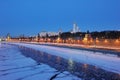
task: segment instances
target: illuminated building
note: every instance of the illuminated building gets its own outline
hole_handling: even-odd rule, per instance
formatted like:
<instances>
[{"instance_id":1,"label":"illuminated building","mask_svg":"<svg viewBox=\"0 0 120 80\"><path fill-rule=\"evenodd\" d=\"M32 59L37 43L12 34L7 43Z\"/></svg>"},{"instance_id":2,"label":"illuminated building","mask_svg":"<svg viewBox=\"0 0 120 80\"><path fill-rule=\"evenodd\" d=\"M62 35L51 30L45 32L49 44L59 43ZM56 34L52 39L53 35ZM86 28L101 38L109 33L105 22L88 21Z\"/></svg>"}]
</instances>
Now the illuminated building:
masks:
<instances>
[{"instance_id":1,"label":"illuminated building","mask_svg":"<svg viewBox=\"0 0 120 80\"><path fill-rule=\"evenodd\" d=\"M39 35L40 33L40 37L46 37L46 35L51 36L55 36L60 34L56 32L40 32Z\"/></svg>"},{"instance_id":2,"label":"illuminated building","mask_svg":"<svg viewBox=\"0 0 120 80\"><path fill-rule=\"evenodd\" d=\"M80 31L80 30L76 23L73 24L73 29L71 33L81 32Z\"/></svg>"},{"instance_id":3,"label":"illuminated building","mask_svg":"<svg viewBox=\"0 0 120 80\"><path fill-rule=\"evenodd\" d=\"M83 40L86 41L93 39L92 38L90 34L85 34L85 36Z\"/></svg>"},{"instance_id":4,"label":"illuminated building","mask_svg":"<svg viewBox=\"0 0 120 80\"><path fill-rule=\"evenodd\" d=\"M11 38L9 33L8 32L6 40L9 41Z\"/></svg>"},{"instance_id":5,"label":"illuminated building","mask_svg":"<svg viewBox=\"0 0 120 80\"><path fill-rule=\"evenodd\" d=\"M85 36L83 40L83 41L85 44L89 44L90 45L93 41L91 35L92 34L85 34Z\"/></svg>"}]
</instances>

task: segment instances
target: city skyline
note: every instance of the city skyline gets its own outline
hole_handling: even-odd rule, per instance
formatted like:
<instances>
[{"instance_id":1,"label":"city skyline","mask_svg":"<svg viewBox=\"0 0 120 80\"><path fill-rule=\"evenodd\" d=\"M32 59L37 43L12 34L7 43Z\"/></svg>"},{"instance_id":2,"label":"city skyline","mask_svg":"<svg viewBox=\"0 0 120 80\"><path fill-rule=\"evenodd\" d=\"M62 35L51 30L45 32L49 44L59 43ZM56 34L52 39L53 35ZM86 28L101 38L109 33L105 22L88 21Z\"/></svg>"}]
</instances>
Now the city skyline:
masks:
<instances>
[{"instance_id":1,"label":"city skyline","mask_svg":"<svg viewBox=\"0 0 120 80\"><path fill-rule=\"evenodd\" d=\"M92 31L114 30L120 30L120 14L120 4L119 6L120 1L118 0L114 0L108 1L110 0L105 1L103 0L99 1L95 0L90 1L86 0L65 0L67 1L61 0L57 1L53 0L49 1L47 0L43 1L35 0L37 1L29 0L23 1L25 0L18 1L12 0L10 1L0 1L0 31L0 36L6 35L8 33L15 36L23 34L28 35L34 35L42 31L59 32L57 31L61 28L64 32L70 31L72 29L74 21L77 25L78 25L81 31L86 32L87 30Z\"/></svg>"},{"instance_id":2,"label":"city skyline","mask_svg":"<svg viewBox=\"0 0 120 80\"><path fill-rule=\"evenodd\" d=\"M3 34L3 36L1 32L0 37L6 37L8 34L14 37L17 36L15 37L23 35L26 36L34 36L38 34L39 33L43 32L44 34L44 32L47 33L57 33L58 34L61 29L62 33L68 32L72 33L81 32L85 32L89 31L92 32L96 32L109 31L120 31L120 29L108 29L98 30L100 29L96 30L91 30L89 29L81 30L81 27L80 27L75 23L77 25L76 28L79 28L75 31L77 32L74 32L75 27L74 26L74 22L72 26L70 26L71 28L67 30L65 30L60 27L56 30L45 30L43 29L38 31L40 32L33 32L32 35L30 31L29 33L27 32L28 33L23 32L16 34L14 34L11 32L10 31ZM23 30L24 30L24 29L23 28Z\"/></svg>"},{"instance_id":3,"label":"city skyline","mask_svg":"<svg viewBox=\"0 0 120 80\"><path fill-rule=\"evenodd\" d=\"M0 80L120 80L120 0L0 0Z\"/></svg>"}]
</instances>

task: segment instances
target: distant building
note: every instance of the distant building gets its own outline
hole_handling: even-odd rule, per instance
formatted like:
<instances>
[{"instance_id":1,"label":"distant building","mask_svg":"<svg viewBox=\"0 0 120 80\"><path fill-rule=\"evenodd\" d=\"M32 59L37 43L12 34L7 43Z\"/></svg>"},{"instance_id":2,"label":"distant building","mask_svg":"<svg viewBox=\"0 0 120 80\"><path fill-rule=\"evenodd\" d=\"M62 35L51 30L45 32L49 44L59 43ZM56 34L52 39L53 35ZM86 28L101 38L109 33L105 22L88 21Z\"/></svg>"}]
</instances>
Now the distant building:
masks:
<instances>
[{"instance_id":1,"label":"distant building","mask_svg":"<svg viewBox=\"0 0 120 80\"><path fill-rule=\"evenodd\" d=\"M90 34L85 34L84 40L86 40L86 41L91 39L92 38Z\"/></svg>"},{"instance_id":2,"label":"distant building","mask_svg":"<svg viewBox=\"0 0 120 80\"><path fill-rule=\"evenodd\" d=\"M44 32L46 31L38 33L40 34L40 37L46 37L46 35L51 36L55 36L60 34L56 32Z\"/></svg>"},{"instance_id":3,"label":"distant building","mask_svg":"<svg viewBox=\"0 0 120 80\"><path fill-rule=\"evenodd\" d=\"M74 23L73 26L73 30L70 32L73 33L80 32L80 30L76 23Z\"/></svg>"},{"instance_id":4,"label":"distant building","mask_svg":"<svg viewBox=\"0 0 120 80\"><path fill-rule=\"evenodd\" d=\"M8 42L11 38L9 32L7 35L7 38L6 38Z\"/></svg>"}]
</instances>

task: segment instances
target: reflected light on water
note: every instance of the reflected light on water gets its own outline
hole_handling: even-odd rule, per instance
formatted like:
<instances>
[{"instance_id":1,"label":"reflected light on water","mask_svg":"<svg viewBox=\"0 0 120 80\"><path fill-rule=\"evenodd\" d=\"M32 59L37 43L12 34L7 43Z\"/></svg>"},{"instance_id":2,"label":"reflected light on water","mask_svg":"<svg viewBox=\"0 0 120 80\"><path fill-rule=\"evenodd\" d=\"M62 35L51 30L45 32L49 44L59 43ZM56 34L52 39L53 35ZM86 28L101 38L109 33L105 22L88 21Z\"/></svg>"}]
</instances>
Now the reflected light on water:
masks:
<instances>
[{"instance_id":1,"label":"reflected light on water","mask_svg":"<svg viewBox=\"0 0 120 80\"><path fill-rule=\"evenodd\" d=\"M116 77L119 78L120 76L120 74L110 73L112 72L107 72L101 69L96 66L94 66L87 64L79 63L72 60L72 58L70 58L67 60L61 57L48 54L44 52L34 50L34 49L24 47L20 46L18 47L22 49L20 49L22 53L22 54L26 56L26 57L30 57L35 60L39 63L43 63L48 65L60 71L69 71L69 72L78 76L83 77L85 76L86 78L86 76L90 79L92 75L96 80L100 79L99 80L103 77L105 80L109 80L107 79L113 77L113 79L116 79ZM109 75L110 74L112 75Z\"/></svg>"},{"instance_id":2,"label":"reflected light on water","mask_svg":"<svg viewBox=\"0 0 120 80\"><path fill-rule=\"evenodd\" d=\"M0 43L0 48L2 45L0 41Z\"/></svg>"},{"instance_id":3,"label":"reflected light on water","mask_svg":"<svg viewBox=\"0 0 120 80\"><path fill-rule=\"evenodd\" d=\"M72 71L74 68L74 63L72 59L69 59L68 62L68 70Z\"/></svg>"},{"instance_id":4,"label":"reflected light on water","mask_svg":"<svg viewBox=\"0 0 120 80\"><path fill-rule=\"evenodd\" d=\"M88 68L88 64L83 64L83 65L85 69Z\"/></svg>"},{"instance_id":5,"label":"reflected light on water","mask_svg":"<svg viewBox=\"0 0 120 80\"><path fill-rule=\"evenodd\" d=\"M59 64L61 60L61 59L58 55L56 59Z\"/></svg>"}]
</instances>

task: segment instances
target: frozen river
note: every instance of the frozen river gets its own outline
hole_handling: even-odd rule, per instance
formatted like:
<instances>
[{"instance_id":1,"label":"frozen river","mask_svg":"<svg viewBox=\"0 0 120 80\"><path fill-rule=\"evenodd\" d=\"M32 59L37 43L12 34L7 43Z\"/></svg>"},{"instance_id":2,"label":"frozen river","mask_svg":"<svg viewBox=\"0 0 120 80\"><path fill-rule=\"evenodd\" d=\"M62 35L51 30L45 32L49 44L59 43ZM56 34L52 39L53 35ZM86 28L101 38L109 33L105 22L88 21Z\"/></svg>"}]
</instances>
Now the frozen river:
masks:
<instances>
[{"instance_id":1,"label":"frozen river","mask_svg":"<svg viewBox=\"0 0 120 80\"><path fill-rule=\"evenodd\" d=\"M1 44L0 47L0 80L81 80L81 79L73 75L67 71L63 71L61 72L54 68L49 66L50 65L45 64L41 62L37 62L31 58L29 57L24 56L17 47L12 46L5 44Z\"/></svg>"},{"instance_id":2,"label":"frozen river","mask_svg":"<svg viewBox=\"0 0 120 80\"><path fill-rule=\"evenodd\" d=\"M81 52L78 50L63 48L54 47L37 45L28 44L16 43L11 43L18 46L13 46L5 44L2 44L0 50L0 80L42 80L79 80L83 79L88 80L109 80L120 79L120 73L119 75L120 67L119 69L120 62L118 61L120 61L119 57L117 57L113 55L104 55L99 53L95 53L89 52L90 53L83 51ZM115 60L110 60L110 59L114 59ZM74 53L75 55L71 54ZM83 55L81 54L84 53ZM76 58L75 56L76 54ZM79 56L79 60L78 58ZM91 58L92 56L92 60Z\"/></svg>"}]
</instances>

